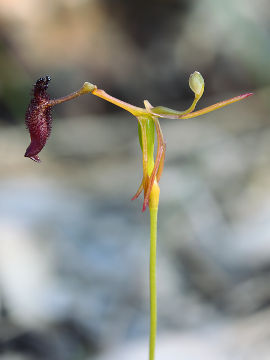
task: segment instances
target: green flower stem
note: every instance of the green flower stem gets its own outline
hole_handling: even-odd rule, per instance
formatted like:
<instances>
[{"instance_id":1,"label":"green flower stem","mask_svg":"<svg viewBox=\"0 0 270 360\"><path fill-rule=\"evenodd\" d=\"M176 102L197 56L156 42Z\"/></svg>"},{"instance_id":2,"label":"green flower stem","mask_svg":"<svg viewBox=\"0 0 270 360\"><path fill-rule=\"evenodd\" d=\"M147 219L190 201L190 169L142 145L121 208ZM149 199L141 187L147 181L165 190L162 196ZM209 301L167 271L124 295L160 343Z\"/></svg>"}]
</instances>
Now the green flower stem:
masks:
<instances>
[{"instance_id":1,"label":"green flower stem","mask_svg":"<svg viewBox=\"0 0 270 360\"><path fill-rule=\"evenodd\" d=\"M149 271L150 293L150 321L149 344L149 360L154 360L155 356L156 330L157 328L157 296L156 273L156 253L157 231L157 220L158 208L150 208L150 256Z\"/></svg>"}]
</instances>

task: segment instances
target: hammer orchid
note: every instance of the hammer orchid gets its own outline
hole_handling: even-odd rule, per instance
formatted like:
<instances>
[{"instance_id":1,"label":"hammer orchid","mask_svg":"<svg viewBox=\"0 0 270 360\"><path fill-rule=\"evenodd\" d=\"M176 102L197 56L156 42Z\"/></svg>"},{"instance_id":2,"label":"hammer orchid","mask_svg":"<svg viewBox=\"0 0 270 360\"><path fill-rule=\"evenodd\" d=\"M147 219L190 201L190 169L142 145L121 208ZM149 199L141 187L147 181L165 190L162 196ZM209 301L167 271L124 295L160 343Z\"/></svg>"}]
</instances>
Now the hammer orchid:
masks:
<instances>
[{"instance_id":1,"label":"hammer orchid","mask_svg":"<svg viewBox=\"0 0 270 360\"><path fill-rule=\"evenodd\" d=\"M52 121L51 114L51 108L56 105L75 98L83 94L91 93L129 112L137 118L139 141L142 152L142 166L143 174L141 184L132 199L136 199L143 191L144 197L142 211L149 207L150 215L150 252L149 273L150 277L149 281L150 289L150 323L149 346L149 360L154 360L157 318L156 281L156 251L157 229L157 217L160 191L159 186L159 182L163 171L166 147L159 121L160 118L177 119L187 119L197 117L244 99L253 94L248 93L220 102L197 111L194 111L197 103L202 96L204 91L204 80L200 73L196 71L189 77L189 85L194 94L194 99L190 107L184 111L178 111L161 106L152 106L147 99L144 102L144 108L134 106L111 96L91 83L85 82L80 90L61 98L51 100L47 92L48 84L50 80L49 76L39 79L34 86L33 97L26 113L26 125L30 132L31 142L25 153L25 157L28 157L35 161L39 162L40 160L38 155L44 146L50 134ZM157 146L155 155L155 132L157 139Z\"/></svg>"}]
</instances>

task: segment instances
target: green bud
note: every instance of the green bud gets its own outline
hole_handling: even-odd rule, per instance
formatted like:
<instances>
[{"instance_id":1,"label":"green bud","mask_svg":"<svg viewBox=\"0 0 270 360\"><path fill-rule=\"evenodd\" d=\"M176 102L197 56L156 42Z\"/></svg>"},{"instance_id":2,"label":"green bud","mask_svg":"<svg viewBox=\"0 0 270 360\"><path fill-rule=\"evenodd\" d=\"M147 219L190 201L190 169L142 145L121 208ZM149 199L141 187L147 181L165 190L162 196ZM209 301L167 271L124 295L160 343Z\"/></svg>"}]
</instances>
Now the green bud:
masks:
<instances>
[{"instance_id":1,"label":"green bud","mask_svg":"<svg viewBox=\"0 0 270 360\"><path fill-rule=\"evenodd\" d=\"M195 96L201 96L204 90L204 80L201 74L197 71L196 71L190 75L189 81L189 85L191 89L195 94Z\"/></svg>"}]
</instances>

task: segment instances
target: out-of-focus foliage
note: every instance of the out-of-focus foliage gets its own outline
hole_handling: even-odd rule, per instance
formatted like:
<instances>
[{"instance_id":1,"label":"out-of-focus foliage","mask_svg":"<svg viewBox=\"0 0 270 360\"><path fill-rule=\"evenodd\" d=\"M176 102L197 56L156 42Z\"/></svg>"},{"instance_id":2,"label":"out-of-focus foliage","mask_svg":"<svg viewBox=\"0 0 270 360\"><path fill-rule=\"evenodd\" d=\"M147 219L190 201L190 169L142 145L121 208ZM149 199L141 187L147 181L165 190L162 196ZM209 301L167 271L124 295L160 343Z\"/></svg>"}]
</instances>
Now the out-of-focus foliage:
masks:
<instances>
[{"instance_id":1,"label":"out-of-focus foliage","mask_svg":"<svg viewBox=\"0 0 270 360\"><path fill-rule=\"evenodd\" d=\"M145 98L150 98L157 102L168 101L174 104L189 100L191 95L186 91L184 77L197 69L207 78L207 91L210 96L221 91L240 91L247 88L252 89L269 84L270 79L268 61L270 54L270 48L268 39L269 29L266 15L268 8L268 1L259 1L260 5L251 1L215 1L205 0L198 2L180 0L139 2L125 1L44 1L26 0L22 2L2 0L0 7L1 22L0 33L1 114L18 119L29 91L29 84L42 75L50 74L55 81L53 93L57 94L64 89L69 91L85 80L100 84L104 88L139 103ZM93 101L81 100L80 113L87 114L91 105L91 112L113 111L107 105ZM71 105L62 112L69 113L72 109ZM13 95L17 100L14 104Z\"/></svg>"}]
</instances>

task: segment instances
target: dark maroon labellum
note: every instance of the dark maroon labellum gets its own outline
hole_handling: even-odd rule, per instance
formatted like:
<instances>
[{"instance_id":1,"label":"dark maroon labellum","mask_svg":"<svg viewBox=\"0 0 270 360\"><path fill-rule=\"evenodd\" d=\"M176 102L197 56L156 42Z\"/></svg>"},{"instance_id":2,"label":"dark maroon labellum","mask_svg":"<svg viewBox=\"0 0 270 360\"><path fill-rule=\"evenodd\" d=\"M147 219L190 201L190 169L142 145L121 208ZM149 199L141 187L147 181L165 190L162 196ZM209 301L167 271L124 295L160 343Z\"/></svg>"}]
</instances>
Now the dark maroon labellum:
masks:
<instances>
[{"instance_id":1,"label":"dark maroon labellum","mask_svg":"<svg viewBox=\"0 0 270 360\"><path fill-rule=\"evenodd\" d=\"M51 131L51 126L52 120L51 113L50 98L47 93L48 83L52 79L48 76L38 79L33 89L33 96L26 112L25 118L25 122L30 134L31 142L26 151L24 156L29 158L35 161L40 162L38 154L42 149L46 143Z\"/></svg>"}]
</instances>

